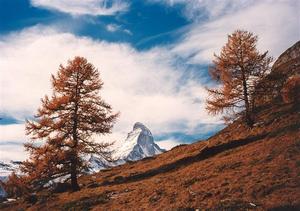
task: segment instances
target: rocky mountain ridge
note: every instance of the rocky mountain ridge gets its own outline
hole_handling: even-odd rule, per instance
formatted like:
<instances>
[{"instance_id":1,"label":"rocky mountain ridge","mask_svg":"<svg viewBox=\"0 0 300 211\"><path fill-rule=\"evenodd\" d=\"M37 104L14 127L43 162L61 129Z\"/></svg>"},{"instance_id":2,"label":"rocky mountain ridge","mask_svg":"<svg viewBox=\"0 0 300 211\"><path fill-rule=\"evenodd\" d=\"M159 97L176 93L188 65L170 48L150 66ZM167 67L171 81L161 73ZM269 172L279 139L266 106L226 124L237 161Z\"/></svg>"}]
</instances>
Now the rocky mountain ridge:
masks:
<instances>
[{"instance_id":1,"label":"rocky mountain ridge","mask_svg":"<svg viewBox=\"0 0 300 211\"><path fill-rule=\"evenodd\" d=\"M283 65L287 63L291 63L294 60L298 60L298 64L300 61L300 41L299 41L294 44L294 45L289 48L284 52L280 55L274 64L272 68L274 70L278 69L281 65ZM292 64L295 65L297 64Z\"/></svg>"},{"instance_id":2,"label":"rocky mountain ridge","mask_svg":"<svg viewBox=\"0 0 300 211\"><path fill-rule=\"evenodd\" d=\"M129 161L135 161L140 160L147 157L151 157L166 151L160 148L154 141L153 136L151 132L144 124L138 122L134 124L133 129L128 135L125 141L119 142L115 147L115 152L113 156L114 161L108 161L101 157L93 154L89 160L90 165L91 163L91 168L92 172L96 172L102 169L105 169L114 166L120 165L125 163Z\"/></svg>"},{"instance_id":3,"label":"rocky mountain ridge","mask_svg":"<svg viewBox=\"0 0 300 211\"><path fill-rule=\"evenodd\" d=\"M5 181L7 178L12 172L17 170L19 165L22 162L18 161L14 161L6 162L0 161L0 181Z\"/></svg>"}]
</instances>

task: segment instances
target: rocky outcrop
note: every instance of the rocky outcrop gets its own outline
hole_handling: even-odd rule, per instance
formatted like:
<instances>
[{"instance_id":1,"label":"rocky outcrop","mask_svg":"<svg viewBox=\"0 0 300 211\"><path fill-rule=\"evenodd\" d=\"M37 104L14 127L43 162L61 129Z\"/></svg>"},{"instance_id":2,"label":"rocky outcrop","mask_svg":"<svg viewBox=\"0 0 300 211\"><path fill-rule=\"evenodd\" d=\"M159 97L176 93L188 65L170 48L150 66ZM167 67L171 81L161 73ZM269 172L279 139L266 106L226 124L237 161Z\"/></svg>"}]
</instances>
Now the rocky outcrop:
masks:
<instances>
[{"instance_id":1,"label":"rocky outcrop","mask_svg":"<svg viewBox=\"0 0 300 211\"><path fill-rule=\"evenodd\" d=\"M272 67L270 74L265 77L256 87L256 91L257 93L255 98L255 102L256 106L265 105L271 103L282 102L281 95L281 91L284 84L288 78L295 75L300 74L300 40L291 47L281 54L275 62Z\"/></svg>"},{"instance_id":2,"label":"rocky outcrop","mask_svg":"<svg viewBox=\"0 0 300 211\"><path fill-rule=\"evenodd\" d=\"M274 70L272 71L277 71L281 68L280 67L288 63L294 63L298 64L299 66L300 60L300 41L297 41L292 47L288 48L285 52L280 55L274 64L272 69ZM292 64L294 65L296 64Z\"/></svg>"}]
</instances>

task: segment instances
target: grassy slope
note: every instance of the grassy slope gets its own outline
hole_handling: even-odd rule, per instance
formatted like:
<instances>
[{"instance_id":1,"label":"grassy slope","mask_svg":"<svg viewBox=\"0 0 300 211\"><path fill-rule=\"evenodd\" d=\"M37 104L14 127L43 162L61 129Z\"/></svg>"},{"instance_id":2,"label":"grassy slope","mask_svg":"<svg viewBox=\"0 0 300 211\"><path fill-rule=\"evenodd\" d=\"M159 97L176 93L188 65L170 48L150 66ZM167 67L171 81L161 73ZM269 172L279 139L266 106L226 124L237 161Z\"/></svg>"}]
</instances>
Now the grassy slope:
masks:
<instances>
[{"instance_id":1,"label":"grassy slope","mask_svg":"<svg viewBox=\"0 0 300 211\"><path fill-rule=\"evenodd\" d=\"M300 112L292 109L289 105L283 106L273 106L259 113L258 118L259 126L249 129L238 121L226 128L210 139L190 145L177 147L170 151L155 157L117 167L92 175L79 178L83 187L81 191L73 193L50 194L46 191L38 193L39 201L33 205L20 201L7 208L8 210L26 207L30 210L68 210L76 207L76 211L89 209L98 210L143 210L175 210L179 208L210 208L219 209L227 207L243 210L247 208L268 209L283 206L300 206ZM249 202L254 203L256 207L251 206Z\"/></svg>"}]
</instances>

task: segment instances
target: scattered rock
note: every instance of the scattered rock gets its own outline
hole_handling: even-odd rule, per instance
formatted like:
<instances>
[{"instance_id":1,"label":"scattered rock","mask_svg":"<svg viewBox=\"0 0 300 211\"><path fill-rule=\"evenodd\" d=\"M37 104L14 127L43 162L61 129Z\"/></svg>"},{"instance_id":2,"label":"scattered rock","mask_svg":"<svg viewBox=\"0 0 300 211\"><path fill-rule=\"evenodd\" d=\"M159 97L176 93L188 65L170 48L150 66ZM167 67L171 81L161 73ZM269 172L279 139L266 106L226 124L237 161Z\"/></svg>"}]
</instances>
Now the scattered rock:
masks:
<instances>
[{"instance_id":1,"label":"scattered rock","mask_svg":"<svg viewBox=\"0 0 300 211\"><path fill-rule=\"evenodd\" d=\"M149 198L149 202L153 203L157 202L160 198L160 196L158 195L153 195L153 196Z\"/></svg>"},{"instance_id":2,"label":"scattered rock","mask_svg":"<svg viewBox=\"0 0 300 211\"><path fill-rule=\"evenodd\" d=\"M160 189L159 189L157 190L156 190L154 195L150 197L149 202L153 203L158 201L158 199L159 201L162 195L163 195L164 191Z\"/></svg>"}]
</instances>

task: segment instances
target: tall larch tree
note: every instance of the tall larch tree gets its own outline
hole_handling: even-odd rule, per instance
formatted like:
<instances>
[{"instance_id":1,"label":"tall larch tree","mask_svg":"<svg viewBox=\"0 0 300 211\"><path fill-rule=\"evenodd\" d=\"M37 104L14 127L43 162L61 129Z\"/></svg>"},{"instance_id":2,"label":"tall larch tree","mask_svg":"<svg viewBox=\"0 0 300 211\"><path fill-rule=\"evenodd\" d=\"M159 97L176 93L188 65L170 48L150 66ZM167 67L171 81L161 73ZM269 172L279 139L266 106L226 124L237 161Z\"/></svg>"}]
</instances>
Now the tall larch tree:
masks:
<instances>
[{"instance_id":1,"label":"tall larch tree","mask_svg":"<svg viewBox=\"0 0 300 211\"><path fill-rule=\"evenodd\" d=\"M89 166L84 160L84 156L90 154L99 154L108 159L111 157L110 143L101 143L95 142L93 138L95 134L105 134L110 133L118 115L112 113L112 107L100 98L99 91L103 85L97 69L83 57L77 57L69 61L66 67L60 65L57 75L52 75L52 83L53 93L51 97L45 96L42 100L42 104L37 113L35 120L26 122L26 132L32 139L24 145L27 151L29 151L30 157L23 165L22 169L28 176L31 186L41 186L53 179L64 176L71 180L72 191L80 190L77 180L78 175Z\"/></svg>"},{"instance_id":2,"label":"tall larch tree","mask_svg":"<svg viewBox=\"0 0 300 211\"><path fill-rule=\"evenodd\" d=\"M256 48L258 37L249 31L237 30L228 36L228 40L226 44L222 49L220 55L214 55L213 65L210 69L211 78L218 83L218 88L207 89L209 94L206 108L210 114L215 115L225 113L224 118L226 120L232 120L243 114L246 122L250 127L253 125L254 121L252 113L255 106L254 97L256 95L255 87L261 79L265 77L270 68L270 63L272 62L272 58L268 56L268 52L260 53Z\"/></svg>"}]
</instances>

